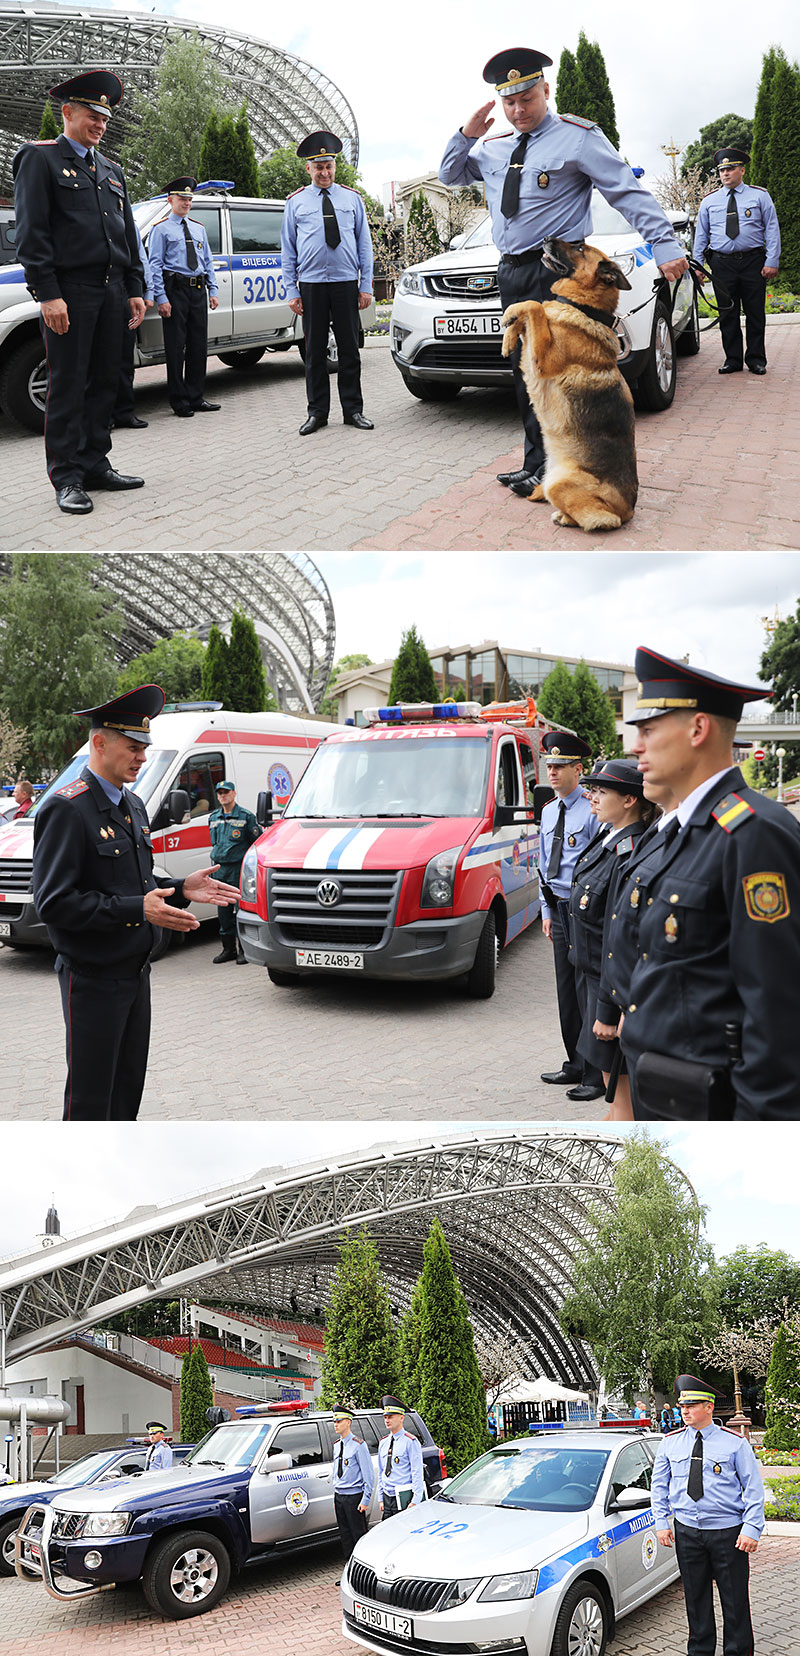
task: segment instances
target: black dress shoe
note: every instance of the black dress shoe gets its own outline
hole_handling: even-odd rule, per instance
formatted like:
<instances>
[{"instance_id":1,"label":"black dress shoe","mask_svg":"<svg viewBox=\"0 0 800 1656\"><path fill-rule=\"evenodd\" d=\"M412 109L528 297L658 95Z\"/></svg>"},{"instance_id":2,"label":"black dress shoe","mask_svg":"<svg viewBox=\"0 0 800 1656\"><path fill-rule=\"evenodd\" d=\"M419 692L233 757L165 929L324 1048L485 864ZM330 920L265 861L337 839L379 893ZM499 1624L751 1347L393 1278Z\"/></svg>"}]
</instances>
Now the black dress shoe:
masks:
<instances>
[{"instance_id":1,"label":"black dress shoe","mask_svg":"<svg viewBox=\"0 0 800 1656\"><path fill-rule=\"evenodd\" d=\"M583 1102L593 1101L605 1096L605 1087L600 1085L581 1084L569 1088L565 1096L571 1100Z\"/></svg>"},{"instance_id":2,"label":"black dress shoe","mask_svg":"<svg viewBox=\"0 0 800 1656\"><path fill-rule=\"evenodd\" d=\"M759 376L766 374L767 369L765 364L756 364L754 365L748 364L748 371Z\"/></svg>"},{"instance_id":3,"label":"black dress shoe","mask_svg":"<svg viewBox=\"0 0 800 1656\"><path fill-rule=\"evenodd\" d=\"M527 479L531 475L523 468L518 470L496 474L497 480L505 486L509 487L516 483Z\"/></svg>"},{"instance_id":4,"label":"black dress shoe","mask_svg":"<svg viewBox=\"0 0 800 1656\"><path fill-rule=\"evenodd\" d=\"M59 508L65 513L80 514L85 514L93 511L93 503L89 496L79 485L70 484L56 490L56 501Z\"/></svg>"},{"instance_id":5,"label":"black dress shoe","mask_svg":"<svg viewBox=\"0 0 800 1656\"><path fill-rule=\"evenodd\" d=\"M523 472L520 477L509 485L511 491L523 498L529 497L537 486L542 483L546 467L543 465L533 473Z\"/></svg>"},{"instance_id":6,"label":"black dress shoe","mask_svg":"<svg viewBox=\"0 0 800 1656\"><path fill-rule=\"evenodd\" d=\"M742 365L733 363L726 362L718 368L718 373L722 375L740 372L742 371Z\"/></svg>"},{"instance_id":7,"label":"black dress shoe","mask_svg":"<svg viewBox=\"0 0 800 1656\"><path fill-rule=\"evenodd\" d=\"M173 408L172 412L177 417L184 418L193 417L194 413L194 409L190 407L180 407L178 408Z\"/></svg>"},{"instance_id":8,"label":"black dress shoe","mask_svg":"<svg viewBox=\"0 0 800 1656\"><path fill-rule=\"evenodd\" d=\"M222 951L217 956L213 957L212 963L216 964L228 962L236 960L236 948L235 947L223 947Z\"/></svg>"},{"instance_id":9,"label":"black dress shoe","mask_svg":"<svg viewBox=\"0 0 800 1656\"><path fill-rule=\"evenodd\" d=\"M557 1072L548 1072L541 1074L540 1078L544 1083L568 1086L573 1085L580 1080L580 1072L567 1065Z\"/></svg>"},{"instance_id":10,"label":"black dress shoe","mask_svg":"<svg viewBox=\"0 0 800 1656\"><path fill-rule=\"evenodd\" d=\"M343 423L354 427L361 430L374 430L374 424L360 412L343 415Z\"/></svg>"},{"instance_id":11,"label":"black dress shoe","mask_svg":"<svg viewBox=\"0 0 800 1656\"><path fill-rule=\"evenodd\" d=\"M193 405L191 412L214 412L221 410L221 405L204 399L197 404Z\"/></svg>"},{"instance_id":12,"label":"black dress shoe","mask_svg":"<svg viewBox=\"0 0 800 1656\"><path fill-rule=\"evenodd\" d=\"M87 489L97 490L119 491L137 489L144 486L144 479L136 476L121 474L111 468L84 478Z\"/></svg>"},{"instance_id":13,"label":"black dress shoe","mask_svg":"<svg viewBox=\"0 0 800 1656\"><path fill-rule=\"evenodd\" d=\"M149 422L134 415L127 418L119 418L112 421L111 429L143 429L148 427Z\"/></svg>"},{"instance_id":14,"label":"black dress shoe","mask_svg":"<svg viewBox=\"0 0 800 1656\"><path fill-rule=\"evenodd\" d=\"M321 414L309 414L308 419L304 421L300 428L300 437L310 437L313 431L321 431L323 427L328 424L327 415L324 419Z\"/></svg>"}]
</instances>

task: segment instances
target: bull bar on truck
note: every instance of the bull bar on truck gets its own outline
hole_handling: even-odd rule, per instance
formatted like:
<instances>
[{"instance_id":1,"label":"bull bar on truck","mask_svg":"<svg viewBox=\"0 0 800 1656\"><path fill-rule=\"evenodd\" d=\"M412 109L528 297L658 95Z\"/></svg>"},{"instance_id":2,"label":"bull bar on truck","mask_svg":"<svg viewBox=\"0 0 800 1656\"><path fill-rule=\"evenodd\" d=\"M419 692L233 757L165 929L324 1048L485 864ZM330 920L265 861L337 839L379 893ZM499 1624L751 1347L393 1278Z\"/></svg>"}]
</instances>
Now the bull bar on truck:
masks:
<instances>
[{"instance_id":1,"label":"bull bar on truck","mask_svg":"<svg viewBox=\"0 0 800 1656\"><path fill-rule=\"evenodd\" d=\"M48 1594L60 1602L70 1601L97 1594L115 1585L111 1582L94 1585L77 1584L71 1589L57 1586L49 1555L49 1546L55 1519L55 1514L51 1505L33 1503L26 1511L15 1537L15 1571L18 1579L29 1584L41 1578ZM39 1550L39 1562L24 1556L26 1540L29 1544L34 1539L26 1534L30 1525L36 1530L35 1543Z\"/></svg>"}]
</instances>

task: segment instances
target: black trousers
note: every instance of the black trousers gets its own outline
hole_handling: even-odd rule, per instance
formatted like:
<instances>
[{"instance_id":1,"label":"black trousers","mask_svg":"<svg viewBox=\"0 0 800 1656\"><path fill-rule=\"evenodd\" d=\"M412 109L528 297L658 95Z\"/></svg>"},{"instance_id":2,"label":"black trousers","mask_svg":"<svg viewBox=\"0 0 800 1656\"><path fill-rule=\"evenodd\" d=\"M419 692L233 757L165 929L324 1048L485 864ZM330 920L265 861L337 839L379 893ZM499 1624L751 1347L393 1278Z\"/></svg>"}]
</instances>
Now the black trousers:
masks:
<instances>
[{"instance_id":1,"label":"black trousers","mask_svg":"<svg viewBox=\"0 0 800 1656\"><path fill-rule=\"evenodd\" d=\"M148 964L134 977L84 976L58 956L56 962L66 1030L67 1077L64 1100L63 1120L136 1120L145 1082L150 1038L150 969Z\"/></svg>"},{"instance_id":2,"label":"black trousers","mask_svg":"<svg viewBox=\"0 0 800 1656\"><path fill-rule=\"evenodd\" d=\"M205 283L195 287L176 273L164 271L164 286L171 308L171 316L162 318L166 360L169 398L173 409L197 407L203 399L206 371L208 326L208 303Z\"/></svg>"},{"instance_id":3,"label":"black trousers","mask_svg":"<svg viewBox=\"0 0 800 1656\"><path fill-rule=\"evenodd\" d=\"M136 412L134 390L134 354L138 331L130 329L125 321L123 325L120 365L113 415L114 421L118 422L132 418Z\"/></svg>"},{"instance_id":4,"label":"black trousers","mask_svg":"<svg viewBox=\"0 0 800 1656\"><path fill-rule=\"evenodd\" d=\"M749 1555L736 1549L735 1544L741 1527L701 1531L675 1522L676 1553L684 1591L689 1629L687 1656L714 1656L717 1639L713 1599L713 1582L717 1584L723 1615L723 1656L752 1656L754 1645L749 1600Z\"/></svg>"},{"instance_id":5,"label":"black trousers","mask_svg":"<svg viewBox=\"0 0 800 1656\"><path fill-rule=\"evenodd\" d=\"M299 289L303 305L302 321L305 339L305 363L308 413L327 420L330 410L330 378L327 365L328 328L332 328L339 352L338 392L343 412L349 414L363 411L359 338L358 282L307 283L300 280Z\"/></svg>"},{"instance_id":6,"label":"black trousers","mask_svg":"<svg viewBox=\"0 0 800 1656\"><path fill-rule=\"evenodd\" d=\"M583 1024L583 1009L580 1002L575 971L569 959L567 934L560 906L552 916L552 937L560 1028L569 1066L573 1068L583 1084L600 1084L602 1080L601 1072L593 1065L585 1061L577 1049Z\"/></svg>"},{"instance_id":7,"label":"black trousers","mask_svg":"<svg viewBox=\"0 0 800 1656\"><path fill-rule=\"evenodd\" d=\"M345 1563L349 1559L358 1540L368 1531L368 1514L358 1510L359 1503L363 1498L363 1491L353 1494L335 1493L334 1500L335 1512Z\"/></svg>"},{"instance_id":8,"label":"black trousers","mask_svg":"<svg viewBox=\"0 0 800 1656\"><path fill-rule=\"evenodd\" d=\"M511 305L526 300L546 300L552 297L551 288L558 275L547 271L539 255L530 262L519 266L512 266L502 257L498 269L498 284L503 311ZM545 452L539 423L530 401L524 379L519 366L520 348L518 344L511 357L516 396L524 428L524 470L534 472L544 464Z\"/></svg>"},{"instance_id":9,"label":"black trousers","mask_svg":"<svg viewBox=\"0 0 800 1656\"><path fill-rule=\"evenodd\" d=\"M719 310L719 324L726 361L741 367L744 361L750 366L766 366L765 333L765 302L767 281L761 274L766 255L762 247L744 256L731 256L718 252L709 255L715 295ZM743 352L740 318L743 309L745 318L746 348Z\"/></svg>"},{"instance_id":10,"label":"black trousers","mask_svg":"<svg viewBox=\"0 0 800 1656\"><path fill-rule=\"evenodd\" d=\"M106 284L101 272L77 279L73 276L60 276L61 294L68 307L69 325L66 334L58 335L41 323L48 368L48 384L45 419L45 447L48 475L55 490L70 485L82 486L86 479L109 468L110 429L118 383L124 320L130 316L127 294L121 274L112 272Z\"/></svg>"}]
</instances>

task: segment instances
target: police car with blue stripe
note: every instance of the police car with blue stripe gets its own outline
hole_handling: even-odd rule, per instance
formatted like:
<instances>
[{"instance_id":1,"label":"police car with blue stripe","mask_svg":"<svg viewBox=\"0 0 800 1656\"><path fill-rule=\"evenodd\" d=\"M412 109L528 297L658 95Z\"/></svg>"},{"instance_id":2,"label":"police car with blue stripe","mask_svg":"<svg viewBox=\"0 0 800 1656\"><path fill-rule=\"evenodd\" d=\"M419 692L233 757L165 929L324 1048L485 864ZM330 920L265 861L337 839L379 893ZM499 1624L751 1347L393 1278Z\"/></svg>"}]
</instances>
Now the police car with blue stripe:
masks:
<instances>
[{"instance_id":1,"label":"police car with blue stripe","mask_svg":"<svg viewBox=\"0 0 800 1656\"><path fill-rule=\"evenodd\" d=\"M358 1541L342 1581L343 1634L369 1650L425 1652L427 1656L490 1652L497 1656L602 1656L619 1620L678 1578L674 1550L658 1547L650 1505L652 1466L660 1438L644 1429L590 1428L542 1432L498 1445L444 1485L435 1501L399 1513Z\"/></svg>"}]
</instances>

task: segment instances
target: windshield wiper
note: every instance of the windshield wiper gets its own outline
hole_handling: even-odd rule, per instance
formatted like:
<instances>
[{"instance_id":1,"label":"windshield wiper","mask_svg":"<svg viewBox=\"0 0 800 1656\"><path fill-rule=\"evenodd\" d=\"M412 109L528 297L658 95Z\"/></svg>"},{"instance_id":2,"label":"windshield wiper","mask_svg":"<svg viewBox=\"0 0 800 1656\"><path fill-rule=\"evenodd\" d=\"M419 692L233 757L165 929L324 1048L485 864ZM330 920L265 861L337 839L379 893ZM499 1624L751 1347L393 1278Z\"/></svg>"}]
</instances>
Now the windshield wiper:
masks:
<instances>
[{"instance_id":1,"label":"windshield wiper","mask_svg":"<svg viewBox=\"0 0 800 1656\"><path fill-rule=\"evenodd\" d=\"M220 1468L224 1470L228 1469L226 1463L212 1458L204 1458L195 1460L190 1463L193 1467L200 1464L205 1465L209 1464Z\"/></svg>"}]
</instances>

